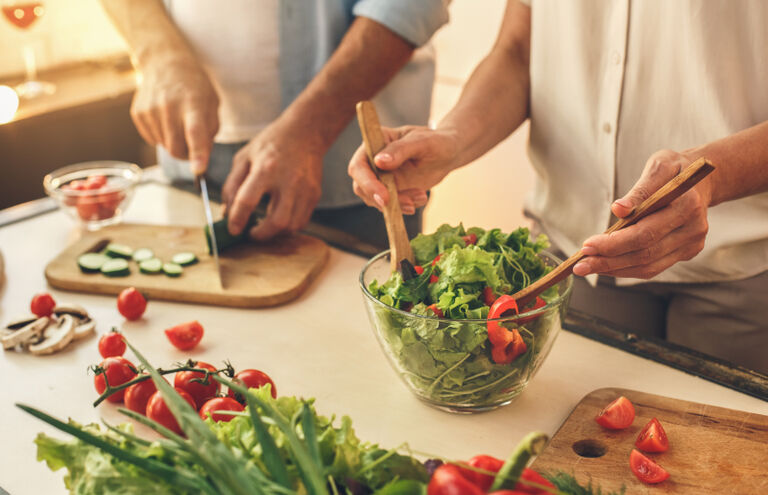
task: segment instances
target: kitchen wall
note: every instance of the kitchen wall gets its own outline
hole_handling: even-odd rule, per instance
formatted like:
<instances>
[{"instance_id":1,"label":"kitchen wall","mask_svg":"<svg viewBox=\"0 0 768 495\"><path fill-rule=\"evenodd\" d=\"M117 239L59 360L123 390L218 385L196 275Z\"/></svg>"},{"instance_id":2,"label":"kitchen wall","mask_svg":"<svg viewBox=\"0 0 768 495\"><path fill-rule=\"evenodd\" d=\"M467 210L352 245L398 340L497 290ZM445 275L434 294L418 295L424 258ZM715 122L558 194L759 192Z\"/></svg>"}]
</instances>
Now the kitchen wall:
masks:
<instances>
[{"instance_id":1,"label":"kitchen wall","mask_svg":"<svg viewBox=\"0 0 768 495\"><path fill-rule=\"evenodd\" d=\"M0 18L0 78L24 72L24 65L21 52L24 44L31 43L35 46L40 68L71 63L77 61L94 59L125 52L124 44L107 18L97 0L44 0L45 14L26 29L22 30L9 23L5 17ZM28 0L18 0L19 4Z\"/></svg>"}]
</instances>

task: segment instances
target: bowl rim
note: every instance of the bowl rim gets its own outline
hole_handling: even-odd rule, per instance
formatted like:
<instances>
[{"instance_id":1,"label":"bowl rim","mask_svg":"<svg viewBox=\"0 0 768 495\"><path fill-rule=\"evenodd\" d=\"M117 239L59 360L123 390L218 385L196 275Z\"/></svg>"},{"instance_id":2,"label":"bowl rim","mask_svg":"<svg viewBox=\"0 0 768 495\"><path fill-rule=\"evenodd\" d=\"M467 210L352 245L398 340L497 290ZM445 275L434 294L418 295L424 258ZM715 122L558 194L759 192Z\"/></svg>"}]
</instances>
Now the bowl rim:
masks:
<instances>
[{"instance_id":1,"label":"bowl rim","mask_svg":"<svg viewBox=\"0 0 768 495\"><path fill-rule=\"evenodd\" d=\"M140 182L142 174L142 170L137 164L116 160L95 160L93 161L81 162L60 167L45 175L43 179L43 185L46 192L49 196L59 195L79 197L80 196L87 196L95 194L102 194L106 192L117 191L128 189L134 186ZM130 171L133 175L127 178L130 184L122 187L116 186L94 190L64 190L59 187L53 187L53 181L63 175L84 170L99 169L108 169L110 168Z\"/></svg>"},{"instance_id":2,"label":"bowl rim","mask_svg":"<svg viewBox=\"0 0 768 495\"><path fill-rule=\"evenodd\" d=\"M488 322L507 322L539 315L551 310L569 296L573 286L573 274L570 275L563 280L567 282L565 291L555 299L542 307L516 315L490 319L455 319L415 314L401 309L395 308L384 303L371 294L364 282L364 278L367 271L374 263L389 254L389 249L379 253L367 261L360 273L358 280L364 296L385 308L408 317L436 320L440 322L485 324ZM547 250L542 250L536 255L545 255L553 260L557 265L563 261L559 257Z\"/></svg>"}]
</instances>

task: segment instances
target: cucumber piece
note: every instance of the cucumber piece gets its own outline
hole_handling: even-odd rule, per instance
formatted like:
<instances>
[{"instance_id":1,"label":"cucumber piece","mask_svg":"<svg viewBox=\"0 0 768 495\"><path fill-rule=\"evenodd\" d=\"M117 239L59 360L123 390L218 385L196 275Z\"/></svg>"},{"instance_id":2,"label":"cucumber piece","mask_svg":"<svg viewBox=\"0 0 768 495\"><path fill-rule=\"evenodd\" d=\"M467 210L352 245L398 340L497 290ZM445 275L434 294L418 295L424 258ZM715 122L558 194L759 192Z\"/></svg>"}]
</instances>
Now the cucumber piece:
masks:
<instances>
[{"instance_id":1,"label":"cucumber piece","mask_svg":"<svg viewBox=\"0 0 768 495\"><path fill-rule=\"evenodd\" d=\"M163 264L162 269L165 274L170 277L178 277L182 274L183 270L182 266L176 263L167 263Z\"/></svg>"},{"instance_id":2,"label":"cucumber piece","mask_svg":"<svg viewBox=\"0 0 768 495\"><path fill-rule=\"evenodd\" d=\"M163 267L163 263L159 258L152 258L143 260L139 264L139 268L140 272L147 274L157 274L162 272Z\"/></svg>"},{"instance_id":3,"label":"cucumber piece","mask_svg":"<svg viewBox=\"0 0 768 495\"><path fill-rule=\"evenodd\" d=\"M111 243L106 247L105 254L112 258L119 258L130 259L133 253L133 249L128 246L116 243Z\"/></svg>"},{"instance_id":4,"label":"cucumber piece","mask_svg":"<svg viewBox=\"0 0 768 495\"><path fill-rule=\"evenodd\" d=\"M195 254L191 252L182 252L176 254L172 256L172 262L182 266L186 266L191 265L197 262L198 260Z\"/></svg>"},{"instance_id":5,"label":"cucumber piece","mask_svg":"<svg viewBox=\"0 0 768 495\"><path fill-rule=\"evenodd\" d=\"M99 272L104 263L110 259L110 258L101 253L86 253L78 257L77 262L80 269L86 273L90 273Z\"/></svg>"},{"instance_id":6,"label":"cucumber piece","mask_svg":"<svg viewBox=\"0 0 768 495\"><path fill-rule=\"evenodd\" d=\"M130 274L130 269L127 260L122 258L117 258L113 259L109 259L102 265L100 270L102 274L112 277L119 277L126 276Z\"/></svg>"},{"instance_id":7,"label":"cucumber piece","mask_svg":"<svg viewBox=\"0 0 768 495\"><path fill-rule=\"evenodd\" d=\"M213 227L217 242L218 252L220 253L229 248L247 240L250 229L256 225L261 217L261 215L254 212L249 219L247 225L239 235L234 236L229 233L226 216L218 221L213 223ZM208 248L208 254L212 254L211 239L207 224L204 229Z\"/></svg>"},{"instance_id":8,"label":"cucumber piece","mask_svg":"<svg viewBox=\"0 0 768 495\"><path fill-rule=\"evenodd\" d=\"M132 258L135 262L140 263L143 261L151 259L155 257L153 251L147 248L140 248L133 253Z\"/></svg>"}]
</instances>

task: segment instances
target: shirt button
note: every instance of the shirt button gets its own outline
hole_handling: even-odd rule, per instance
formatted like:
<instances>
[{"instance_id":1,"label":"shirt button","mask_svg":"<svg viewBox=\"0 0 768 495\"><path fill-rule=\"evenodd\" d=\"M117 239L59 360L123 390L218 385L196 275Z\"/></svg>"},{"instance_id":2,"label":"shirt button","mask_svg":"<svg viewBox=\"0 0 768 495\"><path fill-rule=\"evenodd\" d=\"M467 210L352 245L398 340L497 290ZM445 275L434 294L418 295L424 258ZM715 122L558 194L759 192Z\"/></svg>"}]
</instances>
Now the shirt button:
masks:
<instances>
[{"instance_id":1,"label":"shirt button","mask_svg":"<svg viewBox=\"0 0 768 495\"><path fill-rule=\"evenodd\" d=\"M606 133L610 133L612 129L612 128L610 124L611 123L605 122L602 127L604 132Z\"/></svg>"},{"instance_id":2,"label":"shirt button","mask_svg":"<svg viewBox=\"0 0 768 495\"><path fill-rule=\"evenodd\" d=\"M612 54L612 61L615 65L619 65L621 62L621 57L619 53L615 51Z\"/></svg>"}]
</instances>

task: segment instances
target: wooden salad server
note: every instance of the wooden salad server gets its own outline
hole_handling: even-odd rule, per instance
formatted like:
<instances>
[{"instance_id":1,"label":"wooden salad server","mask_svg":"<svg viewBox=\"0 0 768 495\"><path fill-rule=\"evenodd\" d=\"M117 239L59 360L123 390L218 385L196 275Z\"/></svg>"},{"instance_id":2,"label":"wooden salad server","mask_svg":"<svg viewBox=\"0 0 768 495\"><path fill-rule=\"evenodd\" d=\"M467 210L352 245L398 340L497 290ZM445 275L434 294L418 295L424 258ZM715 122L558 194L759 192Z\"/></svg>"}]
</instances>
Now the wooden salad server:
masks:
<instances>
[{"instance_id":1,"label":"wooden salad server","mask_svg":"<svg viewBox=\"0 0 768 495\"><path fill-rule=\"evenodd\" d=\"M374 156L386 146L374 103L367 101L360 101L356 106L358 121L370 165L373 172L386 187L389 194L389 200L383 211L384 218L389 241L391 266L392 271L397 270L402 260L406 258L412 265L415 261L409 241L398 199L398 194L394 177L391 173L380 170L375 165Z\"/></svg>"},{"instance_id":2,"label":"wooden salad server","mask_svg":"<svg viewBox=\"0 0 768 495\"><path fill-rule=\"evenodd\" d=\"M704 157L698 159L678 175L672 179L643 202L627 217L620 219L604 232L607 234L612 233L631 225L650 214L666 206L686 192L708 175L715 170L715 166ZM520 308L531 302L542 292L561 281L571 274L574 266L586 256L579 250L547 274L523 289L512 295Z\"/></svg>"}]
</instances>

